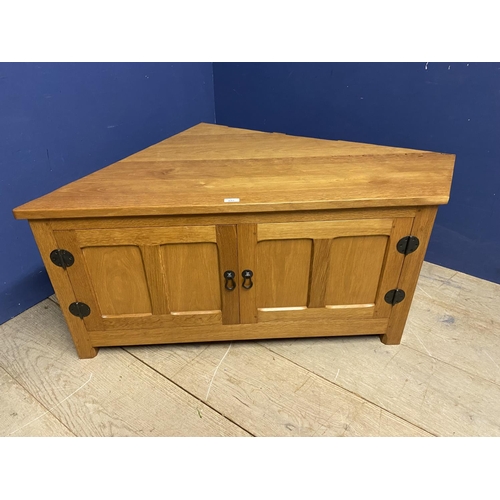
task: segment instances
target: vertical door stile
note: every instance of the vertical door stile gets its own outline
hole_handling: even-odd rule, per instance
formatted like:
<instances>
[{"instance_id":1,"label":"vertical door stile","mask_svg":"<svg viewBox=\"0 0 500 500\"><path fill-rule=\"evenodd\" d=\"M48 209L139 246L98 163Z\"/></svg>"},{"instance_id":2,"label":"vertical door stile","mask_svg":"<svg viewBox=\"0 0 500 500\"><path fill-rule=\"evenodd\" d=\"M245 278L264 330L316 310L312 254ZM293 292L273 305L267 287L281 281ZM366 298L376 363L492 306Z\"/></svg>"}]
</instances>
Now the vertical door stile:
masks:
<instances>
[{"instance_id":1,"label":"vertical door stile","mask_svg":"<svg viewBox=\"0 0 500 500\"><path fill-rule=\"evenodd\" d=\"M62 231L55 231L53 233L59 247L68 250L73 254L75 261L73 265L67 268L68 276L73 288L77 301L86 303L91 308L91 314L83 319L88 330L97 330L102 329L102 314L93 290L90 284L90 279L86 267L82 249L78 243L77 239L76 232L72 230L64 230Z\"/></svg>"},{"instance_id":2,"label":"vertical door stile","mask_svg":"<svg viewBox=\"0 0 500 500\"><path fill-rule=\"evenodd\" d=\"M93 346L85 323L79 318L72 315L69 310L69 305L73 302L78 301L73 285L66 270L53 265L49 256L52 251L60 246L55 237L55 233L49 223L43 220L30 220L29 223L51 281L54 286L61 309L67 323L77 351L80 358L92 358L97 354L98 348Z\"/></svg>"},{"instance_id":3,"label":"vertical door stile","mask_svg":"<svg viewBox=\"0 0 500 500\"><path fill-rule=\"evenodd\" d=\"M216 225L216 237L219 256L219 275L221 294L222 324L238 324L240 320L240 310L239 298L240 290L239 283L241 282L239 274L238 253L238 233L236 225ZM234 272L234 289L228 289L233 287L233 283L229 281L227 289L224 274L227 270Z\"/></svg>"},{"instance_id":4,"label":"vertical door stile","mask_svg":"<svg viewBox=\"0 0 500 500\"><path fill-rule=\"evenodd\" d=\"M313 308L320 308L325 306L325 299L327 279L329 270L330 255L330 251L332 243L332 239L315 239L313 242L313 248L311 266L309 285L309 294L308 307Z\"/></svg>"},{"instance_id":5,"label":"vertical door stile","mask_svg":"<svg viewBox=\"0 0 500 500\"><path fill-rule=\"evenodd\" d=\"M390 235L381 274L381 278L377 292L377 300L375 305L374 318L387 317L392 313L392 305L388 304L384 299L385 294L390 290L396 288L399 280L402 269L405 256L397 251L397 244L400 239L410 234L414 218L395 218L393 224L393 228Z\"/></svg>"},{"instance_id":6,"label":"vertical door stile","mask_svg":"<svg viewBox=\"0 0 500 500\"><path fill-rule=\"evenodd\" d=\"M169 309L164 274L163 264L161 260L160 247L159 245L143 245L140 247L143 260L150 297L153 315L166 315L170 313Z\"/></svg>"},{"instance_id":7,"label":"vertical door stile","mask_svg":"<svg viewBox=\"0 0 500 500\"><path fill-rule=\"evenodd\" d=\"M389 323L386 333L381 336L381 339L384 344L393 345L400 343L409 311L417 284L420 272L432 231L437 211L438 206L428 206L419 208L414 219L412 219L412 224L408 233L420 239L420 245L416 251L404 257L404 260L398 276L397 283L394 288L399 288L404 290L406 295L404 300L398 304L392 307Z\"/></svg>"},{"instance_id":8,"label":"vertical door stile","mask_svg":"<svg viewBox=\"0 0 500 500\"><path fill-rule=\"evenodd\" d=\"M240 294L240 323L244 324L257 323L256 288L259 284L260 280L269 279L264 276L255 275L256 262L257 240L257 224L238 224L238 274ZM242 279L241 274L244 270L251 270L254 274L253 278L254 286L248 289L241 288Z\"/></svg>"}]
</instances>

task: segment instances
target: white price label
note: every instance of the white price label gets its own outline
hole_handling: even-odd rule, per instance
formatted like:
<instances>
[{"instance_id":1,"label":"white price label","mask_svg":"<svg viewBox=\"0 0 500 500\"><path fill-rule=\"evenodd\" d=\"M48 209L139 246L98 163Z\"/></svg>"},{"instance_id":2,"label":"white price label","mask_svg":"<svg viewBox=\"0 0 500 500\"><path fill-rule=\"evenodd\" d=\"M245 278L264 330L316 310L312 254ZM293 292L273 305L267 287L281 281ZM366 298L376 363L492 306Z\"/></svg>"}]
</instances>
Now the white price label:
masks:
<instances>
[{"instance_id":1,"label":"white price label","mask_svg":"<svg viewBox=\"0 0 500 500\"><path fill-rule=\"evenodd\" d=\"M226 203L235 203L240 202L240 199L238 198L225 198L224 201Z\"/></svg>"}]
</instances>

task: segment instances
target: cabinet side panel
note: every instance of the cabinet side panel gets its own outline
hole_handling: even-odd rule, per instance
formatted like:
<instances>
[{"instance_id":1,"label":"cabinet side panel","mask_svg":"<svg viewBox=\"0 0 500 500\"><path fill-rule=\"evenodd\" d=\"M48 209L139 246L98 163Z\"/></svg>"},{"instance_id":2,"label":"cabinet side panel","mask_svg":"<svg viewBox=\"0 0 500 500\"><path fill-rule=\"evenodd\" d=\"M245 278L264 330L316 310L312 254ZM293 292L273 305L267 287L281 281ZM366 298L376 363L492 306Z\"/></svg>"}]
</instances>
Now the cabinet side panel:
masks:
<instances>
[{"instance_id":1,"label":"cabinet side panel","mask_svg":"<svg viewBox=\"0 0 500 500\"><path fill-rule=\"evenodd\" d=\"M85 324L81 319L72 315L69 311L69 305L76 300L67 272L61 268L54 265L51 261L49 256L52 250L58 247L49 223L42 221L30 221L30 226L37 244L43 261L54 289L70 332L78 354L79 358L92 358L98 353L97 349L92 346L92 342L86 329Z\"/></svg>"}]
</instances>

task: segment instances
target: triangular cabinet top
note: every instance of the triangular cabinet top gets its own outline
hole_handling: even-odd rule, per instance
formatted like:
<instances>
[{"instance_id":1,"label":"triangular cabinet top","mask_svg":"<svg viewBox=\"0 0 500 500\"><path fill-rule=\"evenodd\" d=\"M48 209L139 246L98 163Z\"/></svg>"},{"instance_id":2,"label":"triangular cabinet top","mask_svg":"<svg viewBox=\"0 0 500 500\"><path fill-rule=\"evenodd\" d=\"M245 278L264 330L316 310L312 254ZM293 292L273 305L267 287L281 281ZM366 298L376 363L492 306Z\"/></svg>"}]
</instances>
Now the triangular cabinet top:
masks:
<instances>
[{"instance_id":1,"label":"triangular cabinet top","mask_svg":"<svg viewBox=\"0 0 500 500\"><path fill-rule=\"evenodd\" d=\"M185 214L202 214L406 206L439 205L448 203L455 155L342 141L325 140L254 131L204 123L200 124L15 209L14 214L17 219L32 219Z\"/></svg>"}]
</instances>

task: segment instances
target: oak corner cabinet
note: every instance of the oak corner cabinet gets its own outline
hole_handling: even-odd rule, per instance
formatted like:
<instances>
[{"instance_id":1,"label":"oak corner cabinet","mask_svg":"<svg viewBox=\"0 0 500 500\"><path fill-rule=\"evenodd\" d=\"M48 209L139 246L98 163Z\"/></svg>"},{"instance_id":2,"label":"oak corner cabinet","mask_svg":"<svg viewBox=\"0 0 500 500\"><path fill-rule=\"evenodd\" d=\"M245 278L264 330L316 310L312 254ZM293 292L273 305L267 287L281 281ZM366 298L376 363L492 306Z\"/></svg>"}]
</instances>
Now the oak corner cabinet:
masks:
<instances>
[{"instance_id":1,"label":"oak corner cabinet","mask_svg":"<svg viewBox=\"0 0 500 500\"><path fill-rule=\"evenodd\" d=\"M340 141L324 140L253 131L202 123L14 210L17 219L28 219L80 358L94 357L101 346L109 346L274 338L377 334L385 344L399 344L439 204L448 203L455 155Z\"/></svg>"}]
</instances>

